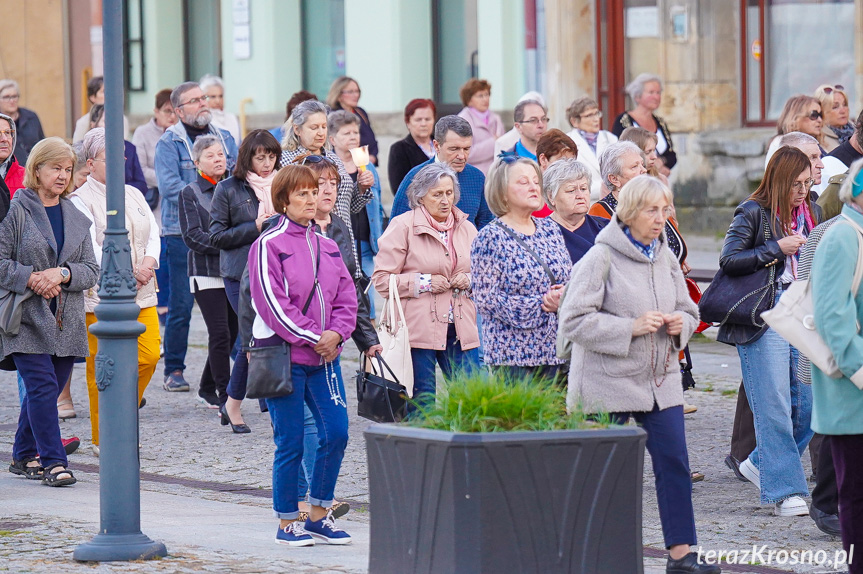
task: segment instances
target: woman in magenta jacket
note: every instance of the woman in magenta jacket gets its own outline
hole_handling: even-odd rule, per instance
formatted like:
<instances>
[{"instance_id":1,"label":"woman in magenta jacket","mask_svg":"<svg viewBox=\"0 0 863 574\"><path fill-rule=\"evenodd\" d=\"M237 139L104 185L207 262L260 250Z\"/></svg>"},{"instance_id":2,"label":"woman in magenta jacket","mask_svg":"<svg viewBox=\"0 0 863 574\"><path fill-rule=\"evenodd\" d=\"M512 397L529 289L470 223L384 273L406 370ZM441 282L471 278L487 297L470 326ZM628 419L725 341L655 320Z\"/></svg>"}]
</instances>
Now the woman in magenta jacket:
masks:
<instances>
[{"instance_id":1,"label":"woman in magenta jacket","mask_svg":"<svg viewBox=\"0 0 863 574\"><path fill-rule=\"evenodd\" d=\"M314 219L317 206L318 176L306 166L289 165L279 171L272 185L273 208L280 218L253 243L249 256L249 274L252 301L257 312L252 331L252 346L272 346L287 342L291 347L293 394L267 400L274 431L273 498L274 510L281 523L275 541L292 546L309 546L320 540L330 544L348 544L352 537L335 525L331 512L335 486L348 438L348 422L344 388L339 360L342 345L355 329L357 306L355 286L335 242L314 232ZM303 406L305 402L314 416L320 439L310 489L310 514L304 524L298 521L297 487L303 448Z\"/></svg>"}]
</instances>

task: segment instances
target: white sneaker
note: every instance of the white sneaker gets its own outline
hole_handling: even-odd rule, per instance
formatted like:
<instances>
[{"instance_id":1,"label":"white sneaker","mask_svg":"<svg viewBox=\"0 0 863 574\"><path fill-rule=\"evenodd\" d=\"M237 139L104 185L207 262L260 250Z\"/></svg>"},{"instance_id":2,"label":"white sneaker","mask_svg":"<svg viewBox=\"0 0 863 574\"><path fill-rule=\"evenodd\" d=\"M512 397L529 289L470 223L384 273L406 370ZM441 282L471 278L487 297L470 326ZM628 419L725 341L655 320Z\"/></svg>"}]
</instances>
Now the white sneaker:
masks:
<instances>
[{"instance_id":1,"label":"white sneaker","mask_svg":"<svg viewBox=\"0 0 863 574\"><path fill-rule=\"evenodd\" d=\"M774 513L777 516L789 517L794 516L801 516L808 515L809 511L807 503L800 496L793 496L775 504Z\"/></svg>"},{"instance_id":2,"label":"white sneaker","mask_svg":"<svg viewBox=\"0 0 863 574\"><path fill-rule=\"evenodd\" d=\"M741 474L748 480L760 489L760 472L748 458L739 464L739 469Z\"/></svg>"},{"instance_id":3,"label":"white sneaker","mask_svg":"<svg viewBox=\"0 0 863 574\"><path fill-rule=\"evenodd\" d=\"M100 457L100 449L98 445L92 444L91 446L93 455L98 458Z\"/></svg>"}]
</instances>

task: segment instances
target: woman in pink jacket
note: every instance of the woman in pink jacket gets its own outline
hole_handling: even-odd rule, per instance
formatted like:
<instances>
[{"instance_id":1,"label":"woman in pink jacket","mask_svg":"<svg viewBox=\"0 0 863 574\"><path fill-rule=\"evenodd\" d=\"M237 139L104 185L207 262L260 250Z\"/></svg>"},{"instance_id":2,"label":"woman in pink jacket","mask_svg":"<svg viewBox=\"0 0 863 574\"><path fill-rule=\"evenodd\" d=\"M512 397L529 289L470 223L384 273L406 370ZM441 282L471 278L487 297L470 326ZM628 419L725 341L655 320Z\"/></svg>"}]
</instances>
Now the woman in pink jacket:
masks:
<instances>
[{"instance_id":1,"label":"woman in pink jacket","mask_svg":"<svg viewBox=\"0 0 863 574\"><path fill-rule=\"evenodd\" d=\"M420 404L433 399L436 388L435 379L436 364L440 366L446 379L450 379L454 371L468 372L479 365L478 348L480 344L476 319L476 309L471 295L470 248L477 231L464 212L455 207L459 199L459 187L455 173L446 164L433 163L418 171L407 191L409 204L412 210L393 218L378 243L379 247L372 279L377 290L384 298L389 296L389 277L394 273L409 332L414 376L414 397Z\"/></svg>"},{"instance_id":2,"label":"woman in pink jacket","mask_svg":"<svg viewBox=\"0 0 863 574\"><path fill-rule=\"evenodd\" d=\"M473 131L473 140L470 152L469 163L483 172L487 176L494 158L495 141L505 133L503 122L499 115L490 110L490 94L491 86L489 82L482 79L472 78L463 85L460 91L460 97L465 106L457 115L468 121Z\"/></svg>"},{"instance_id":3,"label":"woman in pink jacket","mask_svg":"<svg viewBox=\"0 0 863 574\"><path fill-rule=\"evenodd\" d=\"M273 467L273 506L280 523L275 542L293 546L311 546L318 539L330 544L348 544L352 537L335 525L331 512L335 487L348 438L348 422L344 388L339 360L342 344L352 333L356 325L357 299L354 284L335 241L315 233L313 225L317 207L318 176L306 166L288 165L279 171L272 184L273 205L280 218L253 243L249 255L249 275L252 302L257 313L252 327L252 345L258 347L290 343L291 349L293 394L267 400L274 431L275 453ZM308 406L315 420L320 438L310 488L310 513L305 523L298 522L297 488L304 435L304 403Z\"/></svg>"}]
</instances>

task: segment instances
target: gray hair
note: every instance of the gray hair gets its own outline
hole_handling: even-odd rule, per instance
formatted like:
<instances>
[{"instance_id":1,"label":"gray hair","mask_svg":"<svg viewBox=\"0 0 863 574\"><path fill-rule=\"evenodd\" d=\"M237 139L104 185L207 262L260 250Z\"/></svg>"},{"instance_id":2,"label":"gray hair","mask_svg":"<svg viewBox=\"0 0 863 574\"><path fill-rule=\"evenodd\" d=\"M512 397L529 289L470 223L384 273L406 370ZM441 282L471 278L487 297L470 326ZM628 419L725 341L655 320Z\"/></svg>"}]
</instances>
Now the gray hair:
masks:
<instances>
[{"instance_id":1,"label":"gray hair","mask_svg":"<svg viewBox=\"0 0 863 574\"><path fill-rule=\"evenodd\" d=\"M613 144L609 145L600 157L600 164L601 176L603 181L610 191L617 188L609 179L610 175L620 176L623 169L623 157L629 153L634 153L642 158L642 151L635 143L628 141L620 141Z\"/></svg>"},{"instance_id":2,"label":"gray hair","mask_svg":"<svg viewBox=\"0 0 863 574\"><path fill-rule=\"evenodd\" d=\"M852 195L854 185L853 183L863 169L863 159L859 159L852 163L850 167L843 183L838 193L839 200L847 204L852 203L854 199Z\"/></svg>"},{"instance_id":3,"label":"gray hair","mask_svg":"<svg viewBox=\"0 0 863 574\"><path fill-rule=\"evenodd\" d=\"M82 144L83 144L82 149L85 160L95 159L98 154L106 150L105 128L93 128L85 134Z\"/></svg>"},{"instance_id":4,"label":"gray hair","mask_svg":"<svg viewBox=\"0 0 863 574\"><path fill-rule=\"evenodd\" d=\"M285 124L283 140L281 143L283 148L288 151L294 151L300 147L300 142L299 135L295 132L294 127L300 127L306 123L311 115L318 113L323 113L326 117L331 109L325 104L317 100L306 100L296 105L293 110L291 116Z\"/></svg>"},{"instance_id":5,"label":"gray hair","mask_svg":"<svg viewBox=\"0 0 863 574\"><path fill-rule=\"evenodd\" d=\"M221 77L211 74L205 74L200 80L199 85L202 91L206 92L210 87L217 86L221 88L224 92L224 83Z\"/></svg>"},{"instance_id":6,"label":"gray hair","mask_svg":"<svg viewBox=\"0 0 863 574\"><path fill-rule=\"evenodd\" d=\"M195 82L185 82L175 87L171 93L170 100L172 105L176 110L180 107L182 95L188 91L195 88L200 88L199 84Z\"/></svg>"},{"instance_id":7,"label":"gray hair","mask_svg":"<svg viewBox=\"0 0 863 574\"><path fill-rule=\"evenodd\" d=\"M623 186L619 195L616 211L619 221L627 225L633 222L641 210L654 198L660 195L668 202L669 207L673 206L673 195L669 187L657 178L644 174L632 179Z\"/></svg>"},{"instance_id":8,"label":"gray hair","mask_svg":"<svg viewBox=\"0 0 863 574\"><path fill-rule=\"evenodd\" d=\"M554 201L561 187L568 183L580 180L585 179L589 188L591 184L591 174L589 168L584 164L573 158L567 158L552 163L546 170L543 175L542 195L547 205L553 208Z\"/></svg>"},{"instance_id":9,"label":"gray hair","mask_svg":"<svg viewBox=\"0 0 863 574\"><path fill-rule=\"evenodd\" d=\"M72 147L75 152L76 156L76 161L73 169L73 173L81 170L86 164L87 159L84 152L84 147L83 140L75 143Z\"/></svg>"},{"instance_id":10,"label":"gray hair","mask_svg":"<svg viewBox=\"0 0 863 574\"><path fill-rule=\"evenodd\" d=\"M529 105L534 105L538 106L542 108L544 114L547 114L547 109L542 103L537 100L531 99L527 99L518 102L514 109L514 122L519 123L523 122L524 118L524 112L525 108Z\"/></svg>"},{"instance_id":11,"label":"gray hair","mask_svg":"<svg viewBox=\"0 0 863 574\"><path fill-rule=\"evenodd\" d=\"M192 146L191 155L193 162L197 163L205 150L215 145L221 145L220 139L216 136L212 134L205 134L198 137Z\"/></svg>"},{"instance_id":12,"label":"gray hair","mask_svg":"<svg viewBox=\"0 0 863 574\"><path fill-rule=\"evenodd\" d=\"M11 79L2 79L0 82L0 94L4 91L9 88L14 88L16 92L20 93L20 89L18 84L15 80Z\"/></svg>"},{"instance_id":13,"label":"gray hair","mask_svg":"<svg viewBox=\"0 0 863 574\"><path fill-rule=\"evenodd\" d=\"M460 189L456 173L448 165L438 162L433 162L418 171L409 185L406 191L410 209L414 209L420 206L419 200L423 198L428 192L433 187L444 177L448 177L453 181L454 196L453 200L456 205L460 198Z\"/></svg>"},{"instance_id":14,"label":"gray hair","mask_svg":"<svg viewBox=\"0 0 863 574\"><path fill-rule=\"evenodd\" d=\"M648 83L655 82L659 84L661 90L663 85L660 77L654 74L642 73L637 76L626 86L625 91L629 95L633 102L643 94L645 86Z\"/></svg>"},{"instance_id":15,"label":"gray hair","mask_svg":"<svg viewBox=\"0 0 863 574\"><path fill-rule=\"evenodd\" d=\"M434 140L440 144L444 143L447 133L451 131L461 138L473 136L471 125L465 119L456 115L448 115L440 118L435 126L434 135Z\"/></svg>"},{"instance_id":16,"label":"gray hair","mask_svg":"<svg viewBox=\"0 0 863 574\"><path fill-rule=\"evenodd\" d=\"M811 135L795 131L783 135L779 141L779 147L790 146L799 149L803 146L810 144L819 145L818 141L813 137Z\"/></svg>"},{"instance_id":17,"label":"gray hair","mask_svg":"<svg viewBox=\"0 0 863 574\"><path fill-rule=\"evenodd\" d=\"M361 121L358 115L342 110L334 110L328 116L328 134L332 136L336 135L343 127L350 125L355 125L359 126Z\"/></svg>"}]
</instances>

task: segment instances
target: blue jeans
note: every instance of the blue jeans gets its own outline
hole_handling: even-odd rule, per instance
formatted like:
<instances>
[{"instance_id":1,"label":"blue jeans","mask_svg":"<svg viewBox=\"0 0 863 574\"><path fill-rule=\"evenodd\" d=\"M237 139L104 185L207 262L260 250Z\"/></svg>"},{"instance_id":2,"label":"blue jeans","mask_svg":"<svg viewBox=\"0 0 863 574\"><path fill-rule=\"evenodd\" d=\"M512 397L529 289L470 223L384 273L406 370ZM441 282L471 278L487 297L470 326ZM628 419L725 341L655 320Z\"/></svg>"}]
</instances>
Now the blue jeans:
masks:
<instances>
[{"instance_id":1,"label":"blue jeans","mask_svg":"<svg viewBox=\"0 0 863 574\"><path fill-rule=\"evenodd\" d=\"M647 434L646 447L650 455L655 477L658 506L666 549L679 544L693 545L697 543L692 500L692 486L685 435L683 406L670 407L661 411L656 404L651 412L611 413L611 420L616 424L625 424L631 415Z\"/></svg>"},{"instance_id":2,"label":"blue jeans","mask_svg":"<svg viewBox=\"0 0 863 574\"><path fill-rule=\"evenodd\" d=\"M13 459L17 461L39 456L41 466L46 467L57 463L67 466L68 462L61 440L57 410L57 399L74 366L75 357L58 357L46 354L26 354L14 353L13 358L18 372L23 378L26 394L22 403L13 449Z\"/></svg>"},{"instance_id":3,"label":"blue jeans","mask_svg":"<svg viewBox=\"0 0 863 574\"><path fill-rule=\"evenodd\" d=\"M299 491L298 500L305 500L309 490L316 457L316 452L318 441L317 428L314 417L311 412L308 406L304 404L304 432L302 464L299 476Z\"/></svg>"},{"instance_id":4,"label":"blue jeans","mask_svg":"<svg viewBox=\"0 0 863 574\"><path fill-rule=\"evenodd\" d=\"M23 406L24 399L26 396L26 389L23 378L20 372L17 372L18 391L19 397L19 404Z\"/></svg>"},{"instance_id":5,"label":"blue jeans","mask_svg":"<svg viewBox=\"0 0 863 574\"><path fill-rule=\"evenodd\" d=\"M454 370L469 374L479 368L478 349L462 350L460 341L456 339L456 332L454 324L450 324L447 331L447 341L445 350L411 348L411 352L414 375L413 401L408 405L408 410L412 412L419 406L433 402L436 391L436 365L440 365L441 370L446 380L451 380Z\"/></svg>"},{"instance_id":6,"label":"blue jeans","mask_svg":"<svg viewBox=\"0 0 863 574\"><path fill-rule=\"evenodd\" d=\"M162 307L168 307L171 289L170 280L170 268L167 257L167 237L161 237L161 247L159 261L159 267L155 272L159 290L157 294L157 306ZM188 266L186 268L188 273Z\"/></svg>"},{"instance_id":7,"label":"blue jeans","mask_svg":"<svg viewBox=\"0 0 863 574\"><path fill-rule=\"evenodd\" d=\"M245 398L247 382L248 366L248 360L245 352L240 352L236 356L227 389L227 394L230 398L241 401ZM229 278L224 278L225 290L229 303L238 317L240 317L239 302L240 282Z\"/></svg>"},{"instance_id":8,"label":"blue jeans","mask_svg":"<svg viewBox=\"0 0 863 574\"><path fill-rule=\"evenodd\" d=\"M187 350L189 329L194 301L189 285L187 254L189 250L181 236L165 236L167 265L170 269L169 286L170 284L169 308L166 320L164 334L164 372L165 376L175 371L184 371L186 366L184 362Z\"/></svg>"},{"instance_id":9,"label":"blue jeans","mask_svg":"<svg viewBox=\"0 0 863 574\"><path fill-rule=\"evenodd\" d=\"M348 439L348 420L344 389L339 358L325 366L309 366L294 364L292 368L293 393L287 396L266 400L274 429L274 440L276 447L273 466L273 505L275 516L281 519L292 520L298 517L298 505L297 490L305 437L303 408L306 404L314 417L319 438L311 480L309 501L311 505L329 508L332 504L336 484Z\"/></svg>"},{"instance_id":10,"label":"blue jeans","mask_svg":"<svg viewBox=\"0 0 863 574\"><path fill-rule=\"evenodd\" d=\"M763 504L780 502L792 496L808 496L808 485L801 460L801 456L813 434L810 425L812 402L811 386L798 382L796 375L797 351L772 329L768 329L759 339L752 343L736 346L740 357L744 385L753 416L757 445L748 458L760 473L760 499Z\"/></svg>"},{"instance_id":11,"label":"blue jeans","mask_svg":"<svg viewBox=\"0 0 863 574\"><path fill-rule=\"evenodd\" d=\"M361 266L362 270L367 276L371 277L374 271L374 254L372 251L370 241L358 241L360 248ZM368 289L368 295L370 303L370 317L373 321L376 316L376 304L378 296L373 286Z\"/></svg>"}]
</instances>

